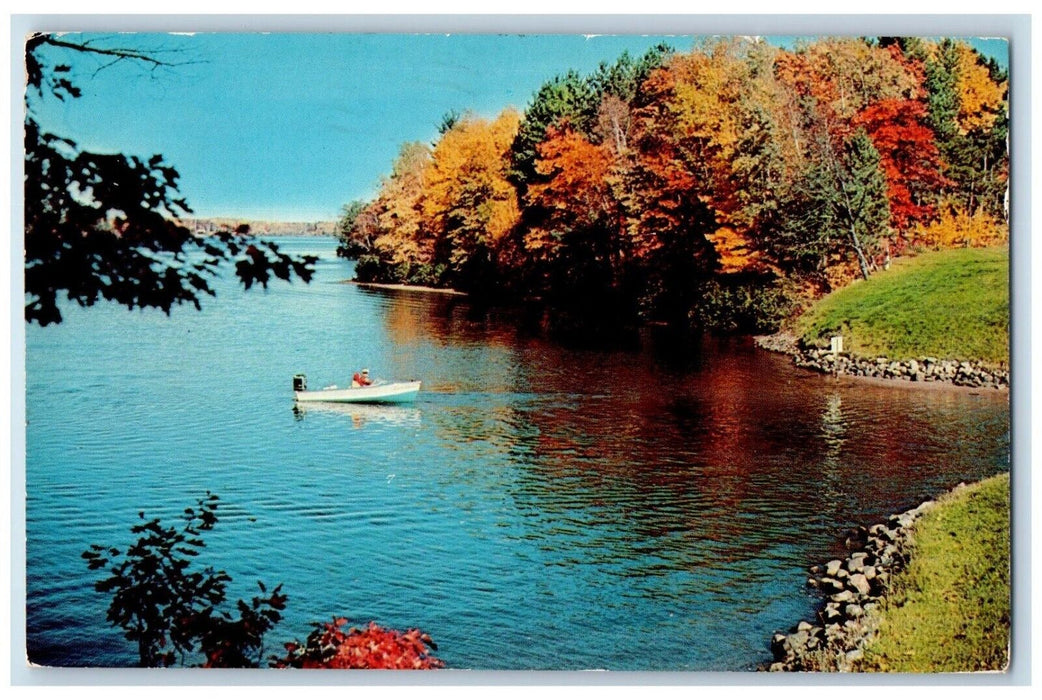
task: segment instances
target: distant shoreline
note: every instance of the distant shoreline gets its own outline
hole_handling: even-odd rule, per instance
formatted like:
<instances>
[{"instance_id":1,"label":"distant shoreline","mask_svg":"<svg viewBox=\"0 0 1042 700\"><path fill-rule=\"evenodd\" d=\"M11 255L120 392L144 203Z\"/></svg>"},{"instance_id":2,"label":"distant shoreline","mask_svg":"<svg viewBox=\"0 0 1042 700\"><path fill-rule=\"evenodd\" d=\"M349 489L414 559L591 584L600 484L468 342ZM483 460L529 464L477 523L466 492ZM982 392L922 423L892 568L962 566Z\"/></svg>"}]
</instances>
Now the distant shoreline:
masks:
<instances>
[{"instance_id":1,"label":"distant shoreline","mask_svg":"<svg viewBox=\"0 0 1042 700\"><path fill-rule=\"evenodd\" d=\"M233 230L241 224L249 225L251 235L260 236L332 237L336 235L337 221L282 221L242 219L231 217L191 217L180 219L181 224L198 234L209 235L221 230Z\"/></svg>"},{"instance_id":2,"label":"distant shoreline","mask_svg":"<svg viewBox=\"0 0 1042 700\"><path fill-rule=\"evenodd\" d=\"M468 296L467 292L463 292L450 288L441 288L426 286L395 283L386 283L362 282L355 280L343 280L340 284L352 284L364 288L430 293L435 293L459 296Z\"/></svg>"}]
</instances>

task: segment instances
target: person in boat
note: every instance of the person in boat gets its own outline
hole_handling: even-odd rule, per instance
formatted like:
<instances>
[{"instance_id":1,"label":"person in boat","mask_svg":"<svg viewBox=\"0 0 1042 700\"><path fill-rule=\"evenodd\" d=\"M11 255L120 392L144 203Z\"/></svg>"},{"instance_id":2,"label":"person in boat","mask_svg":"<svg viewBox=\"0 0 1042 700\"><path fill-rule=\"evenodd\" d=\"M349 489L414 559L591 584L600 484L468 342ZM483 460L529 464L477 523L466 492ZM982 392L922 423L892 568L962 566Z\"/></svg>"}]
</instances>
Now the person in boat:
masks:
<instances>
[{"instance_id":1,"label":"person in boat","mask_svg":"<svg viewBox=\"0 0 1042 700\"><path fill-rule=\"evenodd\" d=\"M369 371L367 368L354 374L352 378L352 387L360 387L372 385L372 381L369 377Z\"/></svg>"}]
</instances>

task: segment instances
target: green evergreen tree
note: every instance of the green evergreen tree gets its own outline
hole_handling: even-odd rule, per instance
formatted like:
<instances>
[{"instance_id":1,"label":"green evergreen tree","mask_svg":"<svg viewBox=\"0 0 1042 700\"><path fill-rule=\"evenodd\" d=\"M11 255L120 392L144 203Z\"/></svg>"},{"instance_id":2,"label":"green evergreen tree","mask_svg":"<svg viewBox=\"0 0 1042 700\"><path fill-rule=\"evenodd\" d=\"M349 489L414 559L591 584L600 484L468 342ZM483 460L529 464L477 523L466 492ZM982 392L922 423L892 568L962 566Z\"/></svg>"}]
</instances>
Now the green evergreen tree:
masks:
<instances>
[{"instance_id":1,"label":"green evergreen tree","mask_svg":"<svg viewBox=\"0 0 1042 700\"><path fill-rule=\"evenodd\" d=\"M576 130L586 133L590 130L592 116L596 113L597 97L588 80L583 78L575 71L570 71L563 76L556 76L542 85L526 110L511 148L512 166L512 177L521 190L538 177L535 168L538 144L545 140L547 128L567 120Z\"/></svg>"}]
</instances>

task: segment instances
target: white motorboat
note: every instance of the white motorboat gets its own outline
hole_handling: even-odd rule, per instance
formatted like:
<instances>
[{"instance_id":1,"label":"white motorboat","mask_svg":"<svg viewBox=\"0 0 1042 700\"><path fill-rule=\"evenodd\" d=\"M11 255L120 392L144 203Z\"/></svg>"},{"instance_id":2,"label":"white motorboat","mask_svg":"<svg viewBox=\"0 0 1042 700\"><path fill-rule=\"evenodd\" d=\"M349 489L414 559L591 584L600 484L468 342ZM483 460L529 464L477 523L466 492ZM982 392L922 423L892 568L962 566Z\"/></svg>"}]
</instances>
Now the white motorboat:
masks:
<instances>
[{"instance_id":1,"label":"white motorboat","mask_svg":"<svg viewBox=\"0 0 1042 700\"><path fill-rule=\"evenodd\" d=\"M308 390L306 376L298 373L293 379L294 396L297 402L359 403L405 403L412 402L420 390L421 382L417 380L409 381L376 382L366 386L340 388L335 385L326 387L320 390Z\"/></svg>"}]
</instances>

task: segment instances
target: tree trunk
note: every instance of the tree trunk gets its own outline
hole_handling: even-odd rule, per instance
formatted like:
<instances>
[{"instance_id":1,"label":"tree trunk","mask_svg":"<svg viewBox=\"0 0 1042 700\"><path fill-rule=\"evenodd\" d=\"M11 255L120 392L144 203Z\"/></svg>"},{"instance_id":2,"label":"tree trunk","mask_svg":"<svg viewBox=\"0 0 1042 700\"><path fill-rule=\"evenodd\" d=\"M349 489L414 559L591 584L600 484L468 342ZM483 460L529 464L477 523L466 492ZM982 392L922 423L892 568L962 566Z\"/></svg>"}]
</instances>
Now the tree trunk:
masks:
<instances>
[{"instance_id":1,"label":"tree trunk","mask_svg":"<svg viewBox=\"0 0 1042 700\"><path fill-rule=\"evenodd\" d=\"M850 222L850 234L852 242L852 245L858 258L859 264L863 278L867 280L869 277L869 273L868 264L858 237L854 223Z\"/></svg>"}]
</instances>

